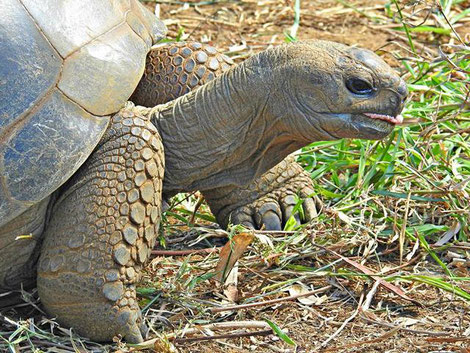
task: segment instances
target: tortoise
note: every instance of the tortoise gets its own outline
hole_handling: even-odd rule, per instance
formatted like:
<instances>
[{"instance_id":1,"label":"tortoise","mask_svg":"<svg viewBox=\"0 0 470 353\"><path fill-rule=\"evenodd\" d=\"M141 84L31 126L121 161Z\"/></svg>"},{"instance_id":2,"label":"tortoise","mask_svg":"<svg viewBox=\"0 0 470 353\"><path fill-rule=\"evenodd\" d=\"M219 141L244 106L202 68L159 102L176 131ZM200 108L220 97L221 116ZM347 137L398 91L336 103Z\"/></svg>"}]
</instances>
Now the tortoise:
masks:
<instances>
[{"instance_id":1,"label":"tortoise","mask_svg":"<svg viewBox=\"0 0 470 353\"><path fill-rule=\"evenodd\" d=\"M382 139L403 121L400 115L407 92L405 82L379 57L370 51L326 41L297 42L270 48L236 65L208 45L197 43L172 44L150 50L151 46L166 35L164 25L135 0L36 1L30 0L4 0L0 4L3 15L0 21L0 93L0 291L36 286L46 312L61 323L96 341L108 341L118 334L131 343L143 341L147 330L140 313L135 288L158 233L163 199L181 191L201 190L221 223L227 223L227 219L255 227L278 228L292 208L292 195L298 191L311 192L310 177L286 156L313 141L346 138ZM306 206L313 217L312 197Z\"/></svg>"}]
</instances>

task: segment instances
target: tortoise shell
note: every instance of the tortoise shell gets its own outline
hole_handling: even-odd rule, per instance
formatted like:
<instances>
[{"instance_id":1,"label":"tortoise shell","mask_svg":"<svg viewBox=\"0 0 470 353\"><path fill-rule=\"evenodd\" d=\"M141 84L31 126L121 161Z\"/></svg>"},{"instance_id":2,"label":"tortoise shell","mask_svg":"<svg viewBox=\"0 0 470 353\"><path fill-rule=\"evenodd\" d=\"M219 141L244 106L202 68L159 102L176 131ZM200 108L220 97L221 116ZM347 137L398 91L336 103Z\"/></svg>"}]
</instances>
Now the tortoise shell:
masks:
<instances>
[{"instance_id":1,"label":"tortoise shell","mask_svg":"<svg viewBox=\"0 0 470 353\"><path fill-rule=\"evenodd\" d=\"M1 0L0 5L0 128L0 226L49 195L67 180L89 156L107 128L110 115L118 111L133 92L144 71L146 55L151 46L165 35L165 26L136 0L40 0Z\"/></svg>"}]
</instances>

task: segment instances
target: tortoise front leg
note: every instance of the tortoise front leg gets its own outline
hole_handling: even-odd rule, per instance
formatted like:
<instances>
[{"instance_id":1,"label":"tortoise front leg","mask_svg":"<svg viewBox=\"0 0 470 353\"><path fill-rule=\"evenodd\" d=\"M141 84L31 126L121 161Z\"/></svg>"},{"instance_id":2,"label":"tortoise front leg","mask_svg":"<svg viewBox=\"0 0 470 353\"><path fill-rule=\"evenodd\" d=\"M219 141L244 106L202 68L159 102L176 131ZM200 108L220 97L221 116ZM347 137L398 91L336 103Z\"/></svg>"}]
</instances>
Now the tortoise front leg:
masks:
<instances>
[{"instance_id":1,"label":"tortoise front leg","mask_svg":"<svg viewBox=\"0 0 470 353\"><path fill-rule=\"evenodd\" d=\"M249 228L258 229L264 228L268 230L281 230L290 217L294 216L297 224L305 223L317 217L317 212L321 207L321 203L315 195L312 181L309 174L296 162L293 156L288 156L281 162L250 184L244 187L228 187L209 190L203 193L219 223L225 227L230 223L235 224L241 224ZM299 199L302 200L302 206L304 218L300 218L299 213L293 214L293 210Z\"/></svg>"},{"instance_id":2,"label":"tortoise front leg","mask_svg":"<svg viewBox=\"0 0 470 353\"><path fill-rule=\"evenodd\" d=\"M157 131L147 118L139 114L136 108L128 107L114 116L107 131L93 154L70 181L63 187L61 194L53 209L51 221L47 226L38 269L38 287L41 300L47 312L57 318L58 322L72 328L82 335L97 341L110 341L118 333L129 342L139 342L143 340L146 330L136 298L135 285L154 245L160 221L162 184L164 163L161 141Z\"/></svg>"},{"instance_id":3,"label":"tortoise front leg","mask_svg":"<svg viewBox=\"0 0 470 353\"><path fill-rule=\"evenodd\" d=\"M307 222L316 217L320 203L314 194L313 183L308 173L291 156L287 158L250 184L243 187L229 187L203 191L203 193L219 223L225 227L230 222L236 224L243 224L252 228L259 228L264 227L268 230L280 230L290 217L299 196L303 200L304 220L295 215L298 224ZM179 42L157 47L148 54L145 73L131 99L136 104L151 107L173 100L203 85L231 68L234 64L232 60L209 45L196 42Z\"/></svg>"}]
</instances>

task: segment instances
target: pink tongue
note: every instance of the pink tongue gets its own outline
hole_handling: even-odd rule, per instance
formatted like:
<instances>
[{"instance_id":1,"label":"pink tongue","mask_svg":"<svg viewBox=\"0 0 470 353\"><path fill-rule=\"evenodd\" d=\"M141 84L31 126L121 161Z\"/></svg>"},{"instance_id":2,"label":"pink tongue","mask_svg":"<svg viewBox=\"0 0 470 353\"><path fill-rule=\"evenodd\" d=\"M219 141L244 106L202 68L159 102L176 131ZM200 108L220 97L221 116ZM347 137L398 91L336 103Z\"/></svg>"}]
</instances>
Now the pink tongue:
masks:
<instances>
[{"instance_id":1,"label":"pink tongue","mask_svg":"<svg viewBox=\"0 0 470 353\"><path fill-rule=\"evenodd\" d=\"M403 123L403 119L402 115L399 115L395 117L387 115L381 114L369 113L365 113L363 114L373 119L383 120L391 123L394 124L398 125Z\"/></svg>"}]
</instances>

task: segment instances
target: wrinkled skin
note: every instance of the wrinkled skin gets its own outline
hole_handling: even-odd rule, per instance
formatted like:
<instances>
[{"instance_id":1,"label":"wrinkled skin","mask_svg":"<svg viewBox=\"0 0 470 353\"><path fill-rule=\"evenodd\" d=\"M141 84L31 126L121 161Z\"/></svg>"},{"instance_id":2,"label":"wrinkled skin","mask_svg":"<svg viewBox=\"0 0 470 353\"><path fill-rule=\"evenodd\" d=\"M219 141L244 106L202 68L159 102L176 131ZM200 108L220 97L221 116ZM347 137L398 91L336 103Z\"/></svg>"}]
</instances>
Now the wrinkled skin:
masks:
<instances>
[{"instance_id":1,"label":"wrinkled skin","mask_svg":"<svg viewBox=\"0 0 470 353\"><path fill-rule=\"evenodd\" d=\"M23 235L31 232L35 240L33 255L40 254L37 270L37 287L45 310L59 322L94 340L109 341L118 334L130 342L140 342L146 337L146 331L136 299L135 287L155 242L160 220L162 194L202 190L215 213L237 217L243 222L259 225L273 224L290 212L287 207L280 211L272 208L273 202L256 203L264 197L271 197L277 205L283 196L275 193L287 180L294 190L305 182L295 172L282 166L284 158L294 151L313 141L334 139L343 137L377 139L387 136L393 129L407 93L405 84L381 59L371 52L328 42L286 44L258 54L199 88L175 100L152 108L136 107L130 104L113 116L106 132L94 152L69 181L38 209L44 216L42 221L30 212L21 225ZM31 281L35 266L27 262L25 257L24 267L18 264L22 278ZM0 229L7 246L14 245L17 234L8 229ZM16 278L0 278L1 288L19 284ZM272 175L269 170L280 163L281 175ZM230 211L224 199L230 199L236 209ZM241 212L246 205L249 201L248 212ZM284 204L293 205L291 199Z\"/></svg>"},{"instance_id":2,"label":"wrinkled skin","mask_svg":"<svg viewBox=\"0 0 470 353\"><path fill-rule=\"evenodd\" d=\"M230 223L243 225L250 228L273 230L280 230L291 216L299 196L303 201L302 205L304 218L300 219L298 212L294 216L298 224L308 222L317 215L317 208L321 208L319 200L314 197L313 183L308 173L296 163L293 157L288 157L282 162L272 168L262 176L247 185L222 188L218 190L207 190L204 195L219 223L225 227ZM231 59L210 46L196 42L179 42L157 47L149 53L144 75L130 100L139 105L151 107L171 101L207 83L228 70L235 65Z\"/></svg>"},{"instance_id":3,"label":"wrinkled skin","mask_svg":"<svg viewBox=\"0 0 470 353\"><path fill-rule=\"evenodd\" d=\"M157 127L162 137L167 165L164 183L164 194L171 194L182 191L202 190L211 205L235 188L250 184L292 152L314 141L344 138L382 139L394 129L395 124L363 115L373 113L395 117L401 112L407 92L406 85L385 62L372 52L329 42L316 41L285 45L260 53L195 91L150 111L152 121ZM370 86L370 92L364 94L352 93L346 82L352 79L366 81Z\"/></svg>"}]
</instances>

